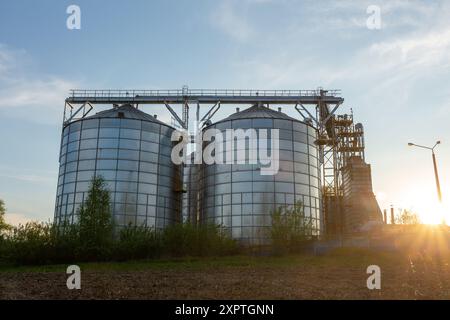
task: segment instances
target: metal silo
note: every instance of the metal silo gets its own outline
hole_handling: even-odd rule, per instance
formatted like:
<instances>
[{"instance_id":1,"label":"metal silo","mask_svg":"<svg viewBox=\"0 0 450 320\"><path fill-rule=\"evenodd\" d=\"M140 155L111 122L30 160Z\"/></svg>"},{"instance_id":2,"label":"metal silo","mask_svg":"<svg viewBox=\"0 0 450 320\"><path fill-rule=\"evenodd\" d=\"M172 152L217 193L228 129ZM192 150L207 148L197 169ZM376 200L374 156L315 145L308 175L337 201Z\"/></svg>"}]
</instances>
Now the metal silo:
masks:
<instances>
[{"instance_id":1,"label":"metal silo","mask_svg":"<svg viewBox=\"0 0 450 320\"><path fill-rule=\"evenodd\" d=\"M77 210L86 198L91 178L95 175L104 177L110 191L112 212L116 226L137 225L161 228L181 219L181 196L180 167L173 164L171 160L171 134L175 129L130 105L126 104L87 117L64 124L60 154L60 164L55 213L55 222L60 223L66 219L73 223L77 218Z\"/></svg>"},{"instance_id":2,"label":"metal silo","mask_svg":"<svg viewBox=\"0 0 450 320\"><path fill-rule=\"evenodd\" d=\"M318 149L314 142L317 138L317 131L311 125L290 117L282 112L273 110L267 107L256 105L245 110L233 114L227 118L208 126L204 130L214 128L220 130L225 138L227 129L279 129L279 172L274 175L261 175L260 164L217 164L203 165L200 192L200 223L208 223L221 224L230 231L232 237L246 244L267 244L270 240L269 232L272 222L271 215L275 209L281 206L292 206L296 201L301 201L304 206L305 216L312 218L313 235L318 235L322 232L323 220L321 209L321 201L318 153Z\"/></svg>"}]
</instances>

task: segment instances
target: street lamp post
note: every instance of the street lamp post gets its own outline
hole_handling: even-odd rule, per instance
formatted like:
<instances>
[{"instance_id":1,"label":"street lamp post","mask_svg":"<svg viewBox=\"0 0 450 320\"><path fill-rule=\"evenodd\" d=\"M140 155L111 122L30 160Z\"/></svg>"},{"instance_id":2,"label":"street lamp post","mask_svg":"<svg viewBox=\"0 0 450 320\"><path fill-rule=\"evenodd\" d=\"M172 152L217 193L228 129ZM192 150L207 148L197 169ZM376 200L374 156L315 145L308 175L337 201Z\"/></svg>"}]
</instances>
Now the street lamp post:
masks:
<instances>
[{"instance_id":1,"label":"street lamp post","mask_svg":"<svg viewBox=\"0 0 450 320\"><path fill-rule=\"evenodd\" d=\"M435 177L437 190L439 202L442 203L442 197L439 179L437 168L437 165L436 158L434 150L436 147L438 145L442 142L438 141L437 141L433 147L430 147L419 145L412 143L408 143L408 146L413 146L430 150L432 151L432 158L433 162L434 170Z\"/></svg>"}]
</instances>

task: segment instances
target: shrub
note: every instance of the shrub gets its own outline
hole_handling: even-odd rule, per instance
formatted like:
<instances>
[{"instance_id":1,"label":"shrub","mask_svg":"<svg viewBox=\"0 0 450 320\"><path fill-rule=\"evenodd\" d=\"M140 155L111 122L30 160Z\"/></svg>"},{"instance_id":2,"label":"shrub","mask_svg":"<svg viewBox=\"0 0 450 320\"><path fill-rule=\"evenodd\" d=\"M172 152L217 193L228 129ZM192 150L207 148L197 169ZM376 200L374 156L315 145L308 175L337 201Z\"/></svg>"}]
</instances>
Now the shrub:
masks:
<instances>
[{"instance_id":1,"label":"shrub","mask_svg":"<svg viewBox=\"0 0 450 320\"><path fill-rule=\"evenodd\" d=\"M0 259L9 263L24 264L71 263L89 261L144 259L154 258L162 255L171 256L199 256L231 254L237 252L236 242L232 240L226 235L221 227L213 225L203 226L194 226L190 224L176 224L168 227L162 231L129 225L119 230L118 235L114 237L109 191L106 189L104 180L99 176L92 179L86 200L78 210L79 221L74 224L64 221L58 225L49 223L40 223L34 222L9 229L2 237L0 233Z\"/></svg>"},{"instance_id":2,"label":"shrub","mask_svg":"<svg viewBox=\"0 0 450 320\"><path fill-rule=\"evenodd\" d=\"M400 216L396 217L395 222L397 223L395 224L412 225L419 225L420 223L420 219L418 215L414 212L405 209L401 212Z\"/></svg>"},{"instance_id":3,"label":"shrub","mask_svg":"<svg viewBox=\"0 0 450 320\"><path fill-rule=\"evenodd\" d=\"M5 236L1 234L0 235L0 264L3 264L7 262L8 256L7 258L8 253L7 246L8 243Z\"/></svg>"},{"instance_id":4,"label":"shrub","mask_svg":"<svg viewBox=\"0 0 450 320\"><path fill-rule=\"evenodd\" d=\"M222 227L215 225L195 226L189 223L185 224L178 223L168 227L163 232L163 237L164 253L173 256L181 256L185 255L194 256L203 256L233 254L237 252L238 248L236 242L226 235Z\"/></svg>"},{"instance_id":5,"label":"shrub","mask_svg":"<svg viewBox=\"0 0 450 320\"><path fill-rule=\"evenodd\" d=\"M29 222L24 225L19 225L18 227L14 227L10 233L6 236L5 245L6 252L5 254L7 259L19 264L43 264L53 262L54 250L55 243L53 235L53 226L48 223Z\"/></svg>"},{"instance_id":6,"label":"shrub","mask_svg":"<svg viewBox=\"0 0 450 320\"><path fill-rule=\"evenodd\" d=\"M112 260L119 261L143 259L154 259L162 256L171 257L194 256L218 256L234 254L238 252L237 243L228 236L220 226L210 225L197 227L190 224L177 224L168 227L162 231L130 225L120 230L116 238L105 244L87 247L84 240L80 236L80 224L71 225L67 224L58 226L50 223L42 223L32 222L13 228L4 238L0 239L0 262L18 265L33 265L64 263L75 263L87 261L108 261Z\"/></svg>"},{"instance_id":7,"label":"shrub","mask_svg":"<svg viewBox=\"0 0 450 320\"><path fill-rule=\"evenodd\" d=\"M55 241L54 250L54 262L61 263L70 263L84 260L83 254L80 255L80 251L81 243L80 239L79 226L75 224L70 224L66 223L59 226L54 225L54 237Z\"/></svg>"},{"instance_id":8,"label":"shrub","mask_svg":"<svg viewBox=\"0 0 450 320\"><path fill-rule=\"evenodd\" d=\"M115 260L146 259L158 257L162 254L162 239L161 234L153 229L139 226L134 226L130 225L120 230L118 241L115 243L114 254Z\"/></svg>"},{"instance_id":9,"label":"shrub","mask_svg":"<svg viewBox=\"0 0 450 320\"><path fill-rule=\"evenodd\" d=\"M312 220L310 217L306 217L304 213L304 205L300 202L296 202L293 206L289 207L285 206L279 208L272 213L272 226L270 230L273 250L275 254L283 254L289 252L296 252L300 251L305 243L312 239Z\"/></svg>"}]
</instances>

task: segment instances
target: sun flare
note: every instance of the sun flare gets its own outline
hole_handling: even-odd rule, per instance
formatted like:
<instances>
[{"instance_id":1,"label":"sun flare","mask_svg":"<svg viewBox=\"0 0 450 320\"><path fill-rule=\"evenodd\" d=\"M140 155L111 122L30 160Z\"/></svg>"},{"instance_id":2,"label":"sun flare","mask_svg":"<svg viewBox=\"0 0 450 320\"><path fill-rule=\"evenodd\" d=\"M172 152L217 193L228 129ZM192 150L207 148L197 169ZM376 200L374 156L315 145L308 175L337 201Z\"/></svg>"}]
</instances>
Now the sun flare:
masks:
<instances>
[{"instance_id":1,"label":"sun flare","mask_svg":"<svg viewBox=\"0 0 450 320\"><path fill-rule=\"evenodd\" d=\"M434 225L440 224L445 220L446 224L450 224L450 207L448 203L444 201L443 204L439 202L436 195L431 193L424 193L422 188L412 188L403 192L399 206L400 208L410 210L418 215L421 223Z\"/></svg>"}]
</instances>

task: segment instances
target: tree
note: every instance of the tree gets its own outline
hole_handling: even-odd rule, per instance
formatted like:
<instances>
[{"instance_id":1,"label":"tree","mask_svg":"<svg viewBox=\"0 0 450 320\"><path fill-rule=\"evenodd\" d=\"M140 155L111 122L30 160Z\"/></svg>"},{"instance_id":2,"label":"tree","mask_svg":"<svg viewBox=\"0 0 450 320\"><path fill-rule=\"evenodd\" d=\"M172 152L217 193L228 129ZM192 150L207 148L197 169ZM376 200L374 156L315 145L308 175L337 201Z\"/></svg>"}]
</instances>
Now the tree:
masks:
<instances>
[{"instance_id":1,"label":"tree","mask_svg":"<svg viewBox=\"0 0 450 320\"><path fill-rule=\"evenodd\" d=\"M420 220L419 216L415 213L409 210L404 209L401 213L396 219L396 223L398 224L409 225L416 225L420 224Z\"/></svg>"},{"instance_id":2,"label":"tree","mask_svg":"<svg viewBox=\"0 0 450 320\"><path fill-rule=\"evenodd\" d=\"M92 254L104 254L104 250L111 244L113 232L112 218L110 204L110 196L109 191L106 187L105 180L101 177L94 177L91 182L86 200L80 207L78 211L79 217L78 225L79 229L80 242L84 250L86 250Z\"/></svg>"},{"instance_id":3,"label":"tree","mask_svg":"<svg viewBox=\"0 0 450 320\"><path fill-rule=\"evenodd\" d=\"M0 199L0 223L4 223L4 216L6 212L4 201Z\"/></svg>"},{"instance_id":4,"label":"tree","mask_svg":"<svg viewBox=\"0 0 450 320\"><path fill-rule=\"evenodd\" d=\"M0 199L0 235L4 230L8 230L12 227L6 223L4 217L6 213L6 210L4 201Z\"/></svg>"}]
</instances>

